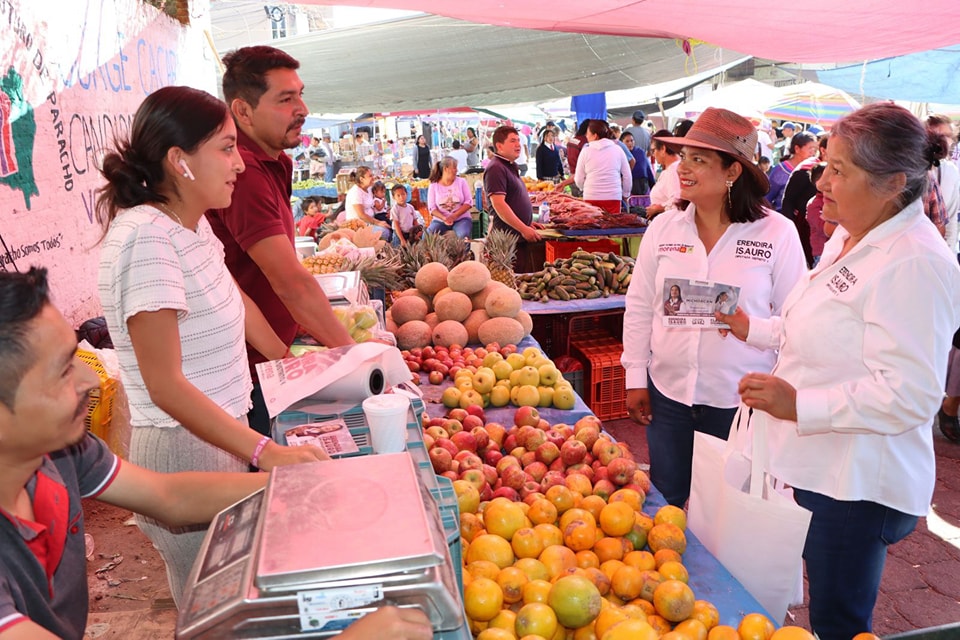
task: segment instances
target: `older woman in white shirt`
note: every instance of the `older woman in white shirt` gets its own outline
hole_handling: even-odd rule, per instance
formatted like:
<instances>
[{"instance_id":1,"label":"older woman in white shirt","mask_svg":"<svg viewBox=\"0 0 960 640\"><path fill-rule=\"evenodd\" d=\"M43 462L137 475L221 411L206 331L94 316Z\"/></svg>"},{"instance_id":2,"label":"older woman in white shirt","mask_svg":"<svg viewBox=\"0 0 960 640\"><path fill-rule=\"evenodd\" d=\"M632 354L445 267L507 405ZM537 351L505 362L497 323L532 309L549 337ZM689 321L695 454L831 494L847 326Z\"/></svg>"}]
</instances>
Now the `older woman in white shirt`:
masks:
<instances>
[{"instance_id":1,"label":"older woman in white shirt","mask_svg":"<svg viewBox=\"0 0 960 640\"><path fill-rule=\"evenodd\" d=\"M579 153L574 177L575 183L583 192L584 201L593 204L610 213L619 213L624 199L632 191L632 173L626 153L614 140L610 139L610 130L605 120L591 119L587 128L586 137L588 142Z\"/></svg>"},{"instance_id":2,"label":"older woman in white shirt","mask_svg":"<svg viewBox=\"0 0 960 640\"><path fill-rule=\"evenodd\" d=\"M755 346L780 350L774 371L747 374L738 385L744 404L753 409L754 424L766 424L768 472L793 487L796 501L813 514L804 552L809 585L811 626L822 640L847 640L858 632L869 631L888 546L906 536L928 511L936 477L931 425L940 403L951 339L960 322L960 267L922 207L935 140L910 112L893 104L877 103L853 113L831 128L828 165L819 183L824 196L824 215L840 222L815 269L797 285L784 304L781 318L726 316L735 334Z\"/></svg>"}]
</instances>

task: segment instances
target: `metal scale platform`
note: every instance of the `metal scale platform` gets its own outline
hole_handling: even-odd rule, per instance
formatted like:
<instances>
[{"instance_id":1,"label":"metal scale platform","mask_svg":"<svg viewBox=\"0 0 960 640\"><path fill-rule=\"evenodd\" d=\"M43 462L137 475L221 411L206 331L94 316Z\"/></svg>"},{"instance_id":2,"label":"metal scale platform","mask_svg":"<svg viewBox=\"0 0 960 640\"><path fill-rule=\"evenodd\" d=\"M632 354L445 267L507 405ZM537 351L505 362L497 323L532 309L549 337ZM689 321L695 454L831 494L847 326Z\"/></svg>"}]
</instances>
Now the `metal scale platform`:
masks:
<instances>
[{"instance_id":1,"label":"metal scale platform","mask_svg":"<svg viewBox=\"0 0 960 640\"><path fill-rule=\"evenodd\" d=\"M465 628L459 589L436 503L418 478L415 464L408 453L348 458L282 467L273 470L266 488L222 511L212 522L189 579L177 624L176 638L320 638L335 635L351 622L381 606L419 607L428 615L437 633Z\"/></svg>"}]
</instances>

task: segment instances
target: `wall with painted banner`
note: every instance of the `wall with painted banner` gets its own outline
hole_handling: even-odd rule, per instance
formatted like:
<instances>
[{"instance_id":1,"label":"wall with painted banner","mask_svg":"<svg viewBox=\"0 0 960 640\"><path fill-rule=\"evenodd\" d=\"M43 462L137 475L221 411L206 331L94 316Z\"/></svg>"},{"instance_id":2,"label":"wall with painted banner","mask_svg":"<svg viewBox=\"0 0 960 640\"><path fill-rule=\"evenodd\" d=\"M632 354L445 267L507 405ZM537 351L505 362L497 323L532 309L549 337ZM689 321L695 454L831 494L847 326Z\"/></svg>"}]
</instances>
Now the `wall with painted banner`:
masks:
<instances>
[{"instance_id":1,"label":"wall with painted banner","mask_svg":"<svg viewBox=\"0 0 960 640\"><path fill-rule=\"evenodd\" d=\"M190 0L186 25L140 0L49 2L30 0L0 0L0 270L25 271L34 264L49 268L54 302L74 325L101 313L97 290L97 269L102 229L95 216L96 191L102 182L98 169L104 153L112 148L114 137L128 134L136 108L148 94L166 85L189 85L217 94L218 78L216 62L205 32L209 30L209 0Z\"/></svg>"}]
</instances>

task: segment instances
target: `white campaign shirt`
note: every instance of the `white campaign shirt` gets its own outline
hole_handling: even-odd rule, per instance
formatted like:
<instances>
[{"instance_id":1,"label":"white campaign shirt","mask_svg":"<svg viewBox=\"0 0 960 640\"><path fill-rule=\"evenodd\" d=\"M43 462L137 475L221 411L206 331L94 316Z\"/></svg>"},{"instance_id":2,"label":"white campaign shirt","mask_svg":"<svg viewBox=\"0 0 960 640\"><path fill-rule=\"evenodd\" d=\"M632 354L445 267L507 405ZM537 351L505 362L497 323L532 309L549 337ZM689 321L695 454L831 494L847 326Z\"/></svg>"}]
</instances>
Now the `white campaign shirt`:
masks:
<instances>
[{"instance_id":1,"label":"white campaign shirt","mask_svg":"<svg viewBox=\"0 0 960 640\"><path fill-rule=\"evenodd\" d=\"M101 248L98 284L100 299L121 368L121 376L129 401L132 426L176 427L178 422L153 403L141 373L128 331L127 320L138 313L168 309L177 311L183 374L189 382L234 418L249 411L252 386L245 347L245 311L239 290L224 263L224 250L205 217L200 218L195 233L186 229L152 206L142 205L122 212L112 221Z\"/></svg>"},{"instance_id":2,"label":"white campaign shirt","mask_svg":"<svg viewBox=\"0 0 960 640\"><path fill-rule=\"evenodd\" d=\"M650 191L650 196L651 204L657 204L663 206L665 210L677 208L677 202L680 197L680 182L678 174L679 160L675 161L663 169Z\"/></svg>"},{"instance_id":3,"label":"white campaign shirt","mask_svg":"<svg viewBox=\"0 0 960 640\"><path fill-rule=\"evenodd\" d=\"M667 211L654 219L645 232L627 295L623 329L625 337L622 363L626 371L626 389L647 388L647 370L658 390L670 399L689 406L700 404L721 408L738 407L737 385L742 376L751 371L770 371L776 359L776 352L743 343L732 336L721 337L718 330L663 326L663 284L665 278L684 278L713 281L740 287L739 305L748 315L766 318L778 313L789 292L806 271L804 256L795 225L777 212L769 210L764 218L751 223L731 224L708 256L698 235L695 222L695 204L684 210Z\"/></svg>"},{"instance_id":4,"label":"white campaign shirt","mask_svg":"<svg viewBox=\"0 0 960 640\"><path fill-rule=\"evenodd\" d=\"M931 424L941 403L952 336L960 324L960 268L918 199L891 219L872 230L844 257L838 258L848 234L841 226L826 244L819 265L795 287L783 305L782 317L751 323L748 343L780 347L779 359L773 371L797 389L797 423L779 420L755 411L754 418L768 421L768 471L788 484L841 500L868 500L920 517L928 512L936 478Z\"/></svg>"}]
</instances>

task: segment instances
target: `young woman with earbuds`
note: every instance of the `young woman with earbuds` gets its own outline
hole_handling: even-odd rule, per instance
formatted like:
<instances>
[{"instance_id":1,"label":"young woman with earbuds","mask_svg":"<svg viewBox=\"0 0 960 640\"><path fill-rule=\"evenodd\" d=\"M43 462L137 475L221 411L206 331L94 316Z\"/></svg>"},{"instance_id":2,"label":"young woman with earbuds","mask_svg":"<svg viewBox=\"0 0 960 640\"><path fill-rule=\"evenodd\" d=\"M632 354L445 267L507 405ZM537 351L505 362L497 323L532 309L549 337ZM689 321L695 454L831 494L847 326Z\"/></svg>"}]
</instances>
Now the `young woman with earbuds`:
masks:
<instances>
[{"instance_id":1,"label":"young woman with earbuds","mask_svg":"<svg viewBox=\"0 0 960 640\"><path fill-rule=\"evenodd\" d=\"M327 459L319 448L280 446L246 426L252 385L247 363L245 341L270 358L283 358L289 351L269 326L259 309L236 285L225 266L223 248L204 216L205 210L229 206L237 176L245 167L236 147L236 126L225 104L209 94L189 87L165 87L151 94L138 108L128 137L105 157L101 171L107 183L98 192L97 215L105 229L99 271L99 290L103 309L121 366L121 375L129 400L132 427L130 461L155 471L236 471ZM180 606L182 591L207 527L174 530L140 515L136 522L157 547L166 564L172 595Z\"/></svg>"}]
</instances>

